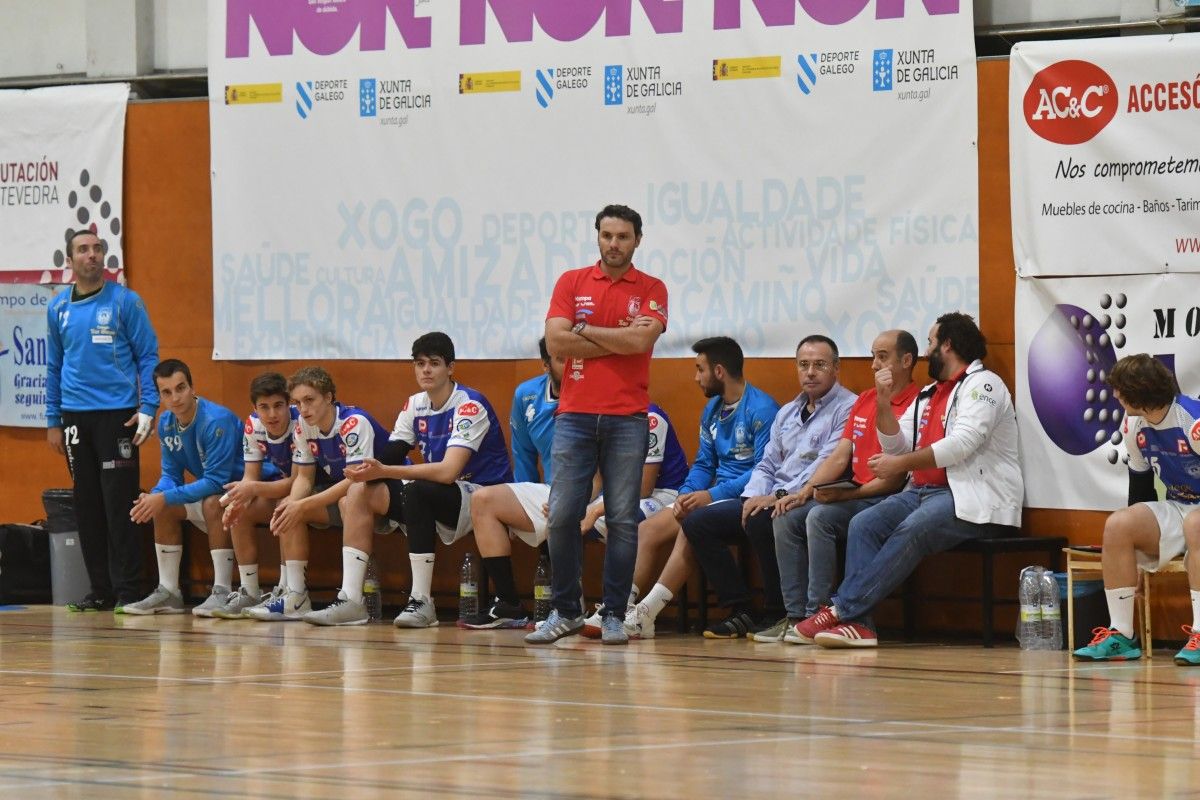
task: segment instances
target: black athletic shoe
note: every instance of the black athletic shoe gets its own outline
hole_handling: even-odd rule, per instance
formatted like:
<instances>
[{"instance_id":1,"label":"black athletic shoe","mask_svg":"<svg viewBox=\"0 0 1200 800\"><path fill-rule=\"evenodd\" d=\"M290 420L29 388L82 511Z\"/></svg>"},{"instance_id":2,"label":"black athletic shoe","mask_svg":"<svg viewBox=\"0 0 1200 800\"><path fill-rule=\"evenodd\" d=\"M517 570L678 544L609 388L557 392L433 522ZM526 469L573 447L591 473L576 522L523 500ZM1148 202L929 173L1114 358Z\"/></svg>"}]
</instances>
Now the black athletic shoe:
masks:
<instances>
[{"instance_id":1,"label":"black athletic shoe","mask_svg":"<svg viewBox=\"0 0 1200 800\"><path fill-rule=\"evenodd\" d=\"M742 611L734 611L727 618L710 626L703 633L703 637L711 639L728 639L741 638L749 635L756 625L748 612Z\"/></svg>"},{"instance_id":2,"label":"black athletic shoe","mask_svg":"<svg viewBox=\"0 0 1200 800\"><path fill-rule=\"evenodd\" d=\"M100 597L90 592L87 596L80 600L68 603L67 609L74 612L95 612L108 610L113 608L113 603L111 599Z\"/></svg>"},{"instance_id":3,"label":"black athletic shoe","mask_svg":"<svg viewBox=\"0 0 1200 800\"><path fill-rule=\"evenodd\" d=\"M490 609L465 618L458 623L462 628L476 629L525 628L529 620L529 615L520 604L510 604L495 597L493 604Z\"/></svg>"}]
</instances>

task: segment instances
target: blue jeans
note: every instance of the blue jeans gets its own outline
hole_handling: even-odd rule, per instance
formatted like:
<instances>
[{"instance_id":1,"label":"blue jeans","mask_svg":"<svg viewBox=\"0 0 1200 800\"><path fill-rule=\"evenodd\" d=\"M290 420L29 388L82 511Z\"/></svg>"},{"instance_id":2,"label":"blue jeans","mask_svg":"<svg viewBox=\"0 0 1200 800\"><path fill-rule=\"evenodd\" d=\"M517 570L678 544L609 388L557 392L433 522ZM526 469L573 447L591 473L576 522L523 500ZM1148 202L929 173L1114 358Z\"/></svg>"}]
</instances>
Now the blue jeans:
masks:
<instances>
[{"instance_id":1,"label":"blue jeans","mask_svg":"<svg viewBox=\"0 0 1200 800\"><path fill-rule=\"evenodd\" d=\"M995 526L962 521L956 517L952 492L946 487L910 488L889 497L854 517L850 522L847 547L846 576L837 591L834 601L839 618L845 621L855 621L874 628L870 615L876 605L901 585L927 555L947 550L968 539L985 537L992 534Z\"/></svg>"},{"instance_id":2,"label":"blue jeans","mask_svg":"<svg viewBox=\"0 0 1200 800\"><path fill-rule=\"evenodd\" d=\"M574 618L581 615L583 540L580 529L591 494L593 476L599 470L603 484L607 535L603 573L603 601L606 613L623 618L631 586L637 551L637 531L642 471L648 448L648 417L644 414L626 416L576 413L561 413L555 421L552 455L552 480L549 498L548 536L552 573L552 607L565 617Z\"/></svg>"},{"instance_id":3,"label":"blue jeans","mask_svg":"<svg viewBox=\"0 0 1200 800\"><path fill-rule=\"evenodd\" d=\"M880 497L827 504L821 504L811 501L774 520L774 538L784 604L788 618L801 619L814 615L822 607L830 604L838 568L837 550L839 541L845 539L850 520L855 514L878 503Z\"/></svg>"}]
</instances>

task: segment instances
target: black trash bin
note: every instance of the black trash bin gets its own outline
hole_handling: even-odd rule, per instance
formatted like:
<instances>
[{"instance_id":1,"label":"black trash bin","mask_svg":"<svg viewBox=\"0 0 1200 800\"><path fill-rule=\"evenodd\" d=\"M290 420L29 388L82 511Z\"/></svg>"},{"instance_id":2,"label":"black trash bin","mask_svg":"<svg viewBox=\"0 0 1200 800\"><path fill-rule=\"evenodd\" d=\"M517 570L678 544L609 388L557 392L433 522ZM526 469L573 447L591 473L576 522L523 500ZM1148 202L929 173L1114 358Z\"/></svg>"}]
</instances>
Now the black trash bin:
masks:
<instances>
[{"instance_id":1,"label":"black trash bin","mask_svg":"<svg viewBox=\"0 0 1200 800\"><path fill-rule=\"evenodd\" d=\"M50 544L50 558L52 597L55 605L62 605L81 599L89 593L91 588L81 548L74 509L74 498L72 489L47 489L42 494L43 504L47 515L46 528Z\"/></svg>"},{"instance_id":2,"label":"black trash bin","mask_svg":"<svg viewBox=\"0 0 1200 800\"><path fill-rule=\"evenodd\" d=\"M1107 604L1102 580L1077 580L1073 582L1074 594L1074 641L1076 648L1086 645L1092 638L1092 630L1097 627L1107 627L1109 622ZM1059 595L1062 623L1062 649L1068 649L1067 576L1065 572L1053 574L1059 585Z\"/></svg>"}]
</instances>

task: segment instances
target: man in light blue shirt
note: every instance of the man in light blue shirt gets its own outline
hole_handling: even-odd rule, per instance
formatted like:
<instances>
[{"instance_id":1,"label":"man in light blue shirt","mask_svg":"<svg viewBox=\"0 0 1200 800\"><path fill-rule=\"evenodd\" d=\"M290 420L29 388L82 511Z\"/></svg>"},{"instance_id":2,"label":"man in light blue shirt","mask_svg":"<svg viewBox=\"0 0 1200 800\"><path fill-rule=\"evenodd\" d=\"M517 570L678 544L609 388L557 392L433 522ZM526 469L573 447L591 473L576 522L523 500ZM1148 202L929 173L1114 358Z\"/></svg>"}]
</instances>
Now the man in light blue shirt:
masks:
<instances>
[{"instance_id":1,"label":"man in light blue shirt","mask_svg":"<svg viewBox=\"0 0 1200 800\"><path fill-rule=\"evenodd\" d=\"M99 611L139 599L142 580L142 532L127 514L138 495L140 446L150 434L160 399L151 373L158 360L158 341L142 300L131 290L105 278L106 242L88 227L71 233L65 245L75 282L54 297L47 310L46 420L48 445L58 454L66 456L74 487L75 513L91 590L86 597L73 599L68 607L75 611Z\"/></svg>"},{"instance_id":2,"label":"man in light blue shirt","mask_svg":"<svg viewBox=\"0 0 1200 800\"><path fill-rule=\"evenodd\" d=\"M179 579L182 550L182 523L186 520L207 534L214 568L214 583L210 597L192 611L195 616L207 616L225 604L231 592L234 557L229 531L222 524L223 510L219 502L225 485L242 477L242 421L231 410L196 395L189 366L177 359L167 359L155 366L153 374L165 408L158 425L163 473L150 492L141 494L130 510L130 518L138 524L153 523L159 578L158 587L145 599L123 605L119 612L134 615L177 614L185 610Z\"/></svg>"},{"instance_id":3,"label":"man in light blue shirt","mask_svg":"<svg viewBox=\"0 0 1200 800\"><path fill-rule=\"evenodd\" d=\"M835 449L857 395L838 383L839 363L837 345L825 335L810 335L799 342L796 358L801 394L781 408L772 425L769 443L760 462L755 467L740 497L718 501L688 515L683 522L683 530L722 607L729 609L729 617L705 629L706 638L738 638L774 624L784 613L774 542L772 519L780 499L795 495L805 502L814 493L810 481L818 465ZM750 615L749 590L727 547L742 536L748 537L758 559L763 582L764 606L763 622L757 624Z\"/></svg>"}]
</instances>

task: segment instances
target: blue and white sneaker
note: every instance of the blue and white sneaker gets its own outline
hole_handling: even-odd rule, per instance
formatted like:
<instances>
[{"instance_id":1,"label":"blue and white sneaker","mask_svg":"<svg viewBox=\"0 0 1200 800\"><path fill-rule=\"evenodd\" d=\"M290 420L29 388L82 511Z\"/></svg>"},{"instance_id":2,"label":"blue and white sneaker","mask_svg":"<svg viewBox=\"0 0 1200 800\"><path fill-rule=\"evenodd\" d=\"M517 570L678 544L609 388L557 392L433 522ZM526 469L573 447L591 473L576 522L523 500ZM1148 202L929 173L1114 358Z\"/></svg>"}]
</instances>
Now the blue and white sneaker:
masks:
<instances>
[{"instance_id":1,"label":"blue and white sneaker","mask_svg":"<svg viewBox=\"0 0 1200 800\"><path fill-rule=\"evenodd\" d=\"M1139 645L1136 640L1130 639L1112 628L1095 628L1093 631L1094 637L1089 644L1074 651L1073 656L1076 660L1091 661L1115 661L1136 660L1140 658L1142 654Z\"/></svg>"},{"instance_id":2,"label":"blue and white sneaker","mask_svg":"<svg viewBox=\"0 0 1200 800\"><path fill-rule=\"evenodd\" d=\"M582 614L574 618L567 618L563 616L556 610L551 610L549 617L532 632L524 636L524 641L529 644L549 644L567 636L580 633L584 625L584 618Z\"/></svg>"},{"instance_id":3,"label":"blue and white sneaker","mask_svg":"<svg viewBox=\"0 0 1200 800\"><path fill-rule=\"evenodd\" d=\"M295 621L302 620L306 614L312 611L311 602L307 591L303 592L288 591L284 594L272 599L268 603L248 609L246 613L249 617L261 621Z\"/></svg>"}]
</instances>

